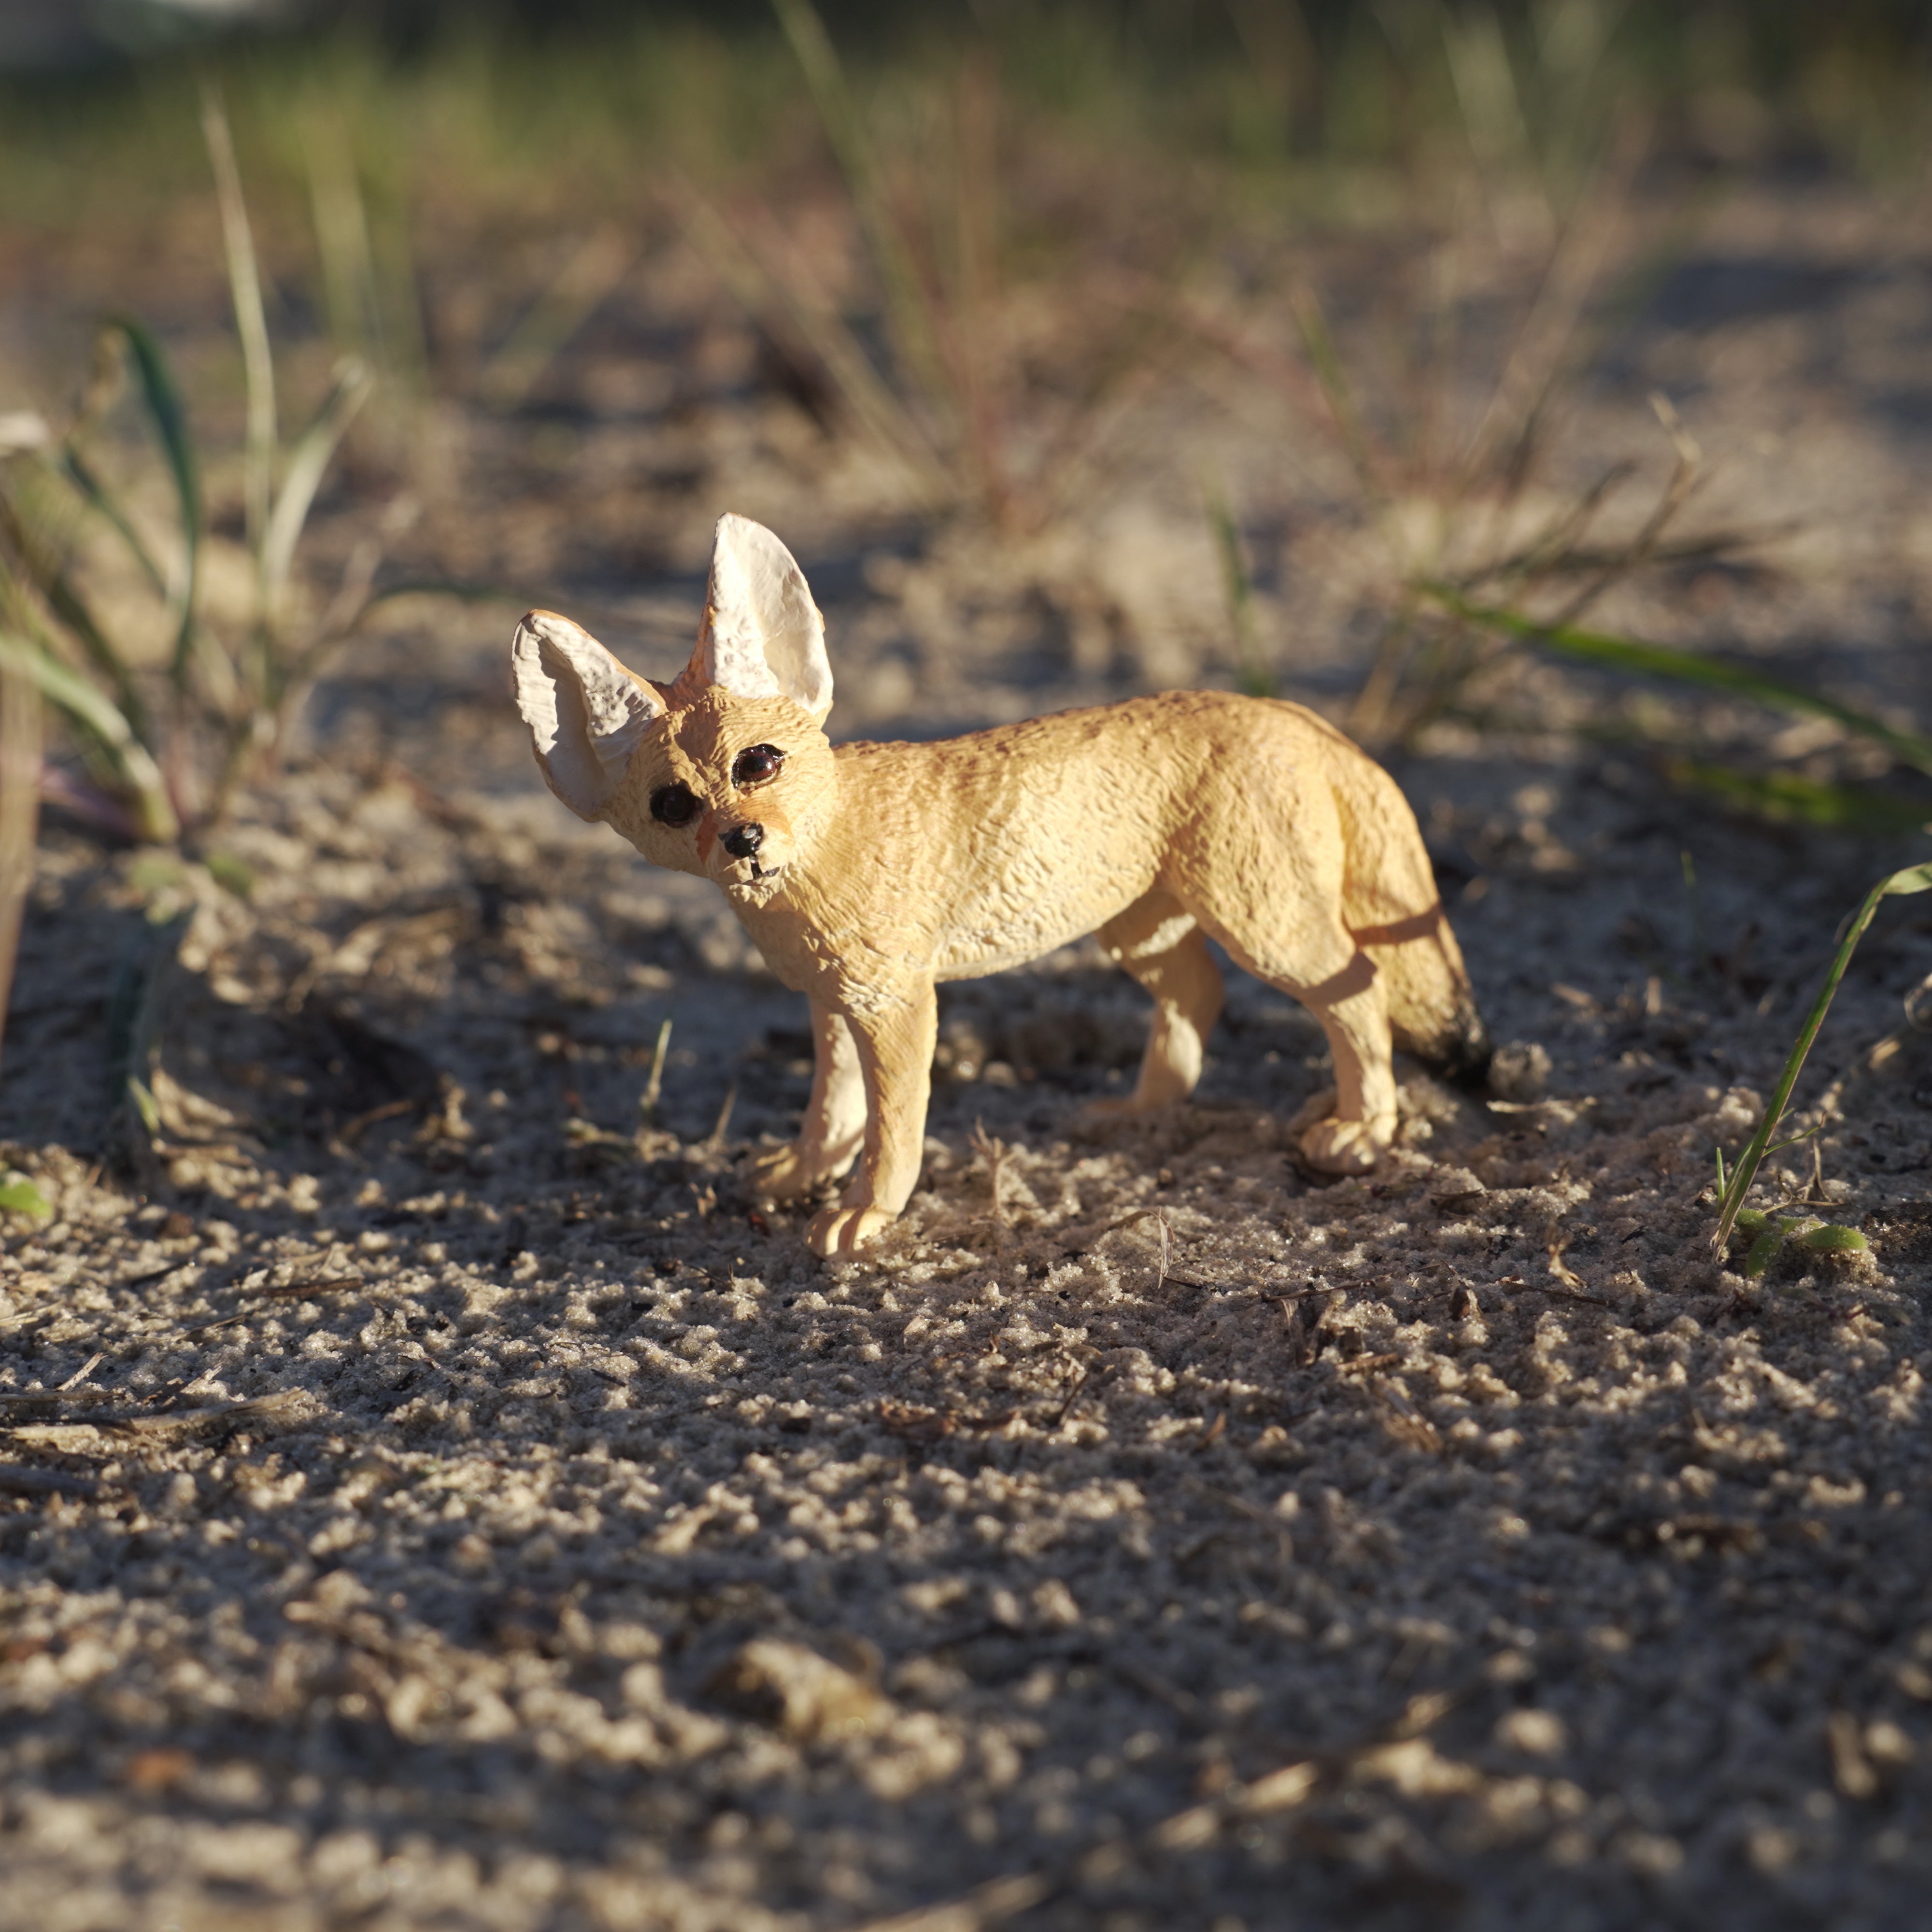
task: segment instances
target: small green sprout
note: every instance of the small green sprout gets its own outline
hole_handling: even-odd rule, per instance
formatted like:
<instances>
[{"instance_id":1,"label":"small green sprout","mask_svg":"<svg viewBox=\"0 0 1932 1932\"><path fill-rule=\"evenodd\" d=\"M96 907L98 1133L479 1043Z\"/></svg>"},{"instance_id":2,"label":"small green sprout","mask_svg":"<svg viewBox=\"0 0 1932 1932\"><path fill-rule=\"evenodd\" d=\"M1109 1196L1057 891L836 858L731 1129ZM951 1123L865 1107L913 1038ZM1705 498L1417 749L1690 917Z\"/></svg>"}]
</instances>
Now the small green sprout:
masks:
<instances>
[{"instance_id":1,"label":"small green sprout","mask_svg":"<svg viewBox=\"0 0 1932 1932\"><path fill-rule=\"evenodd\" d=\"M16 1173L8 1174L0 1185L0 1211L38 1216L49 1216L53 1211L50 1204L35 1185L25 1177Z\"/></svg>"},{"instance_id":2,"label":"small green sprout","mask_svg":"<svg viewBox=\"0 0 1932 1932\"><path fill-rule=\"evenodd\" d=\"M1742 1209L1736 1215L1736 1228L1750 1238L1742 1271L1748 1280L1762 1276L1786 1242L1814 1254L1846 1254L1866 1252L1869 1245L1865 1236L1856 1229L1820 1221L1812 1216L1774 1216L1757 1209Z\"/></svg>"}]
</instances>

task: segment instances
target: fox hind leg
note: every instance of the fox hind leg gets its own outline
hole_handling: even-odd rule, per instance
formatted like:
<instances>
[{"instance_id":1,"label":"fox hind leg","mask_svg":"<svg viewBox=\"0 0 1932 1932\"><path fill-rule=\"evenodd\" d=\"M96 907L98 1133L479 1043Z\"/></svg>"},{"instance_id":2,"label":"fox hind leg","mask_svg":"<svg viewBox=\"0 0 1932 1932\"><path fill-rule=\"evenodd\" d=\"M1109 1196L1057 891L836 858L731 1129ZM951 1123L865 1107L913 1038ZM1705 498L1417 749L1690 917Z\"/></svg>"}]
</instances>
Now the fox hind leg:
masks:
<instances>
[{"instance_id":1,"label":"fox hind leg","mask_svg":"<svg viewBox=\"0 0 1932 1932\"><path fill-rule=\"evenodd\" d=\"M1299 1142L1304 1158L1316 1169L1342 1174L1367 1172L1393 1141L1398 1122L1390 1024L1384 983L1374 962L1334 917L1276 931L1218 929L1204 916L1203 923L1244 968L1292 996L1314 1016L1328 1040L1334 1062L1336 1096L1332 1113L1305 1130Z\"/></svg>"},{"instance_id":2,"label":"fox hind leg","mask_svg":"<svg viewBox=\"0 0 1932 1932\"><path fill-rule=\"evenodd\" d=\"M1220 1012L1224 997L1222 976L1195 918L1172 895L1156 886L1100 928L1097 935L1111 958L1154 997L1155 1011L1135 1088L1124 1097L1096 1101L1090 1109L1096 1114L1124 1114L1142 1113L1186 1097L1200 1079L1206 1040Z\"/></svg>"}]
</instances>

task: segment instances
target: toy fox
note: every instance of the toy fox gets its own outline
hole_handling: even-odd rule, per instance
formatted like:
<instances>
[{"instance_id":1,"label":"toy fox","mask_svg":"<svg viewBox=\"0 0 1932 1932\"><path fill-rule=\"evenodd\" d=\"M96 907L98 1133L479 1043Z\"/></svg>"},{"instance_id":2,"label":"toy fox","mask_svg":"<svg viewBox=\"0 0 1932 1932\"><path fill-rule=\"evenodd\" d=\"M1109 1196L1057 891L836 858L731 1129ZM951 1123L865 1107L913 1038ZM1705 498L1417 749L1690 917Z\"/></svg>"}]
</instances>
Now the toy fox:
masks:
<instances>
[{"instance_id":1,"label":"toy fox","mask_svg":"<svg viewBox=\"0 0 1932 1932\"><path fill-rule=\"evenodd\" d=\"M1333 1052L1335 1102L1298 1142L1311 1167L1341 1174L1371 1169L1398 1124L1392 1042L1460 1076L1480 1074L1489 1046L1413 814L1391 778L1336 730L1295 704L1209 692L1172 692L1058 714L938 743L830 744L823 729L833 694L821 617L790 551L760 524L728 514L718 524L704 617L691 662L668 686L638 676L572 620L540 610L523 618L512 646L518 699L547 782L579 817L608 823L652 862L715 880L778 979L810 1000L815 1071L798 1137L762 1160L756 1181L766 1198L803 1198L858 1165L841 1198L809 1222L808 1244L820 1256L848 1256L898 1216L920 1174L936 1033L936 982L1020 966L1089 932L1154 998L1156 1011L1136 1085L1112 1109L1134 1114L1184 1098L1195 1088L1223 993L1210 938L1250 971L1298 999L1319 1022Z\"/></svg>"}]
</instances>

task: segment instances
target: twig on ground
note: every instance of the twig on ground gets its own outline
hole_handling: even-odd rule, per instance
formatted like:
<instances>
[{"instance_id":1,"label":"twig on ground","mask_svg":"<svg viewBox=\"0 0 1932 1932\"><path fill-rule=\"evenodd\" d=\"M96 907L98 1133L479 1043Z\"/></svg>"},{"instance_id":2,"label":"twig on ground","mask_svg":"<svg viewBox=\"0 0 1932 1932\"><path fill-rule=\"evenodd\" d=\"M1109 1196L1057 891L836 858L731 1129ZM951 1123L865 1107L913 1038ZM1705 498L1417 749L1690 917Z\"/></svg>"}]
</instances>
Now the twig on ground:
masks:
<instances>
[{"instance_id":1,"label":"twig on ground","mask_svg":"<svg viewBox=\"0 0 1932 1932\"><path fill-rule=\"evenodd\" d=\"M1057 1429L1064 1425L1075 1402L1084 1390L1089 1378L1089 1366L1083 1362L1078 1366L1070 1390L1053 1417L1053 1426Z\"/></svg>"},{"instance_id":2,"label":"twig on ground","mask_svg":"<svg viewBox=\"0 0 1932 1932\"><path fill-rule=\"evenodd\" d=\"M987 1134L982 1120L976 1120L969 1140L973 1148L985 1160L987 1166L995 1254L1004 1253L1006 1226L1001 1194L1003 1162L1009 1150L1004 1142Z\"/></svg>"},{"instance_id":3,"label":"twig on ground","mask_svg":"<svg viewBox=\"0 0 1932 1932\"><path fill-rule=\"evenodd\" d=\"M64 1472L46 1470L18 1465L0 1465L0 1492L23 1496L62 1496L85 1498L92 1498L99 1494L102 1484L94 1478Z\"/></svg>"},{"instance_id":4,"label":"twig on ground","mask_svg":"<svg viewBox=\"0 0 1932 1932\"><path fill-rule=\"evenodd\" d=\"M702 1145L704 1151L713 1154L722 1147L738 1096L738 1083L734 1077L728 1086L710 1133Z\"/></svg>"}]
</instances>

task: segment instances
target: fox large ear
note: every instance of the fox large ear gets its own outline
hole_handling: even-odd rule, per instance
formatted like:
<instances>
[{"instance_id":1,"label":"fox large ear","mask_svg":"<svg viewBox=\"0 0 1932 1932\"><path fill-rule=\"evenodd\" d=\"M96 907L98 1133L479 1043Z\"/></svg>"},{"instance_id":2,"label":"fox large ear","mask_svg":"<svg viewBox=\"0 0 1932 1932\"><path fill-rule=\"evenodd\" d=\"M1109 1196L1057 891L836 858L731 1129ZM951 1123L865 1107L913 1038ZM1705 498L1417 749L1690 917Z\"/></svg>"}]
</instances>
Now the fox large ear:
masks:
<instances>
[{"instance_id":1,"label":"fox large ear","mask_svg":"<svg viewBox=\"0 0 1932 1932\"><path fill-rule=\"evenodd\" d=\"M801 570L786 547L770 530L746 518L727 513L717 524L704 620L687 675L700 686L713 684L744 698L784 696L821 719L832 704L832 685L821 620Z\"/></svg>"},{"instance_id":2,"label":"fox large ear","mask_svg":"<svg viewBox=\"0 0 1932 1932\"><path fill-rule=\"evenodd\" d=\"M578 816L594 821L615 789L646 724L664 709L656 694L587 632L566 617L541 610L527 614L518 626L512 651L518 709L531 730L537 760L551 789Z\"/></svg>"}]
</instances>

